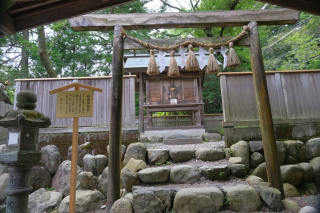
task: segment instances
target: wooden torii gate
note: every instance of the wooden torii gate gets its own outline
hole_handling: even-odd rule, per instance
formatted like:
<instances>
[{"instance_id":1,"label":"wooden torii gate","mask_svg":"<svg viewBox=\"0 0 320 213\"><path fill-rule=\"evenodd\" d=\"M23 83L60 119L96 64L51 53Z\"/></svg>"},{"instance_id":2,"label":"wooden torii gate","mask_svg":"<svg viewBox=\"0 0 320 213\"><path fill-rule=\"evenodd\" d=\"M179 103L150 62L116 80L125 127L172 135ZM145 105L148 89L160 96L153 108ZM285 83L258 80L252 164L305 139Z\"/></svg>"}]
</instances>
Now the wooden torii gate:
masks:
<instances>
[{"instance_id":1,"label":"wooden torii gate","mask_svg":"<svg viewBox=\"0 0 320 213\"><path fill-rule=\"evenodd\" d=\"M71 27L76 31L97 31L114 30L113 47L112 82L111 100L110 145L109 157L108 182L107 196L108 194L108 212L110 212L112 206L115 201L120 198L121 164L121 143L122 129L121 125L122 111L122 103L124 64L123 65L124 54L124 50L130 50L147 49L138 43L123 37L125 30L176 28L224 27L248 25L251 29L248 35L233 44L236 46L248 46L250 50L253 78L258 110L265 157L267 169L268 180L272 187L279 189L284 199L284 194L280 170L280 165L278 159L276 142L274 132L268 92L258 30L258 25L275 25L292 24L298 21L300 12L286 9L276 9L274 10L230 11L221 11L199 12L175 13L141 14L122 14L96 15L92 14L78 17L70 20ZM175 44L181 43L181 39L156 39L154 40L143 40L153 45L166 47ZM228 41L231 37L217 38L197 38L197 40L206 43L215 43Z\"/></svg>"}]
</instances>

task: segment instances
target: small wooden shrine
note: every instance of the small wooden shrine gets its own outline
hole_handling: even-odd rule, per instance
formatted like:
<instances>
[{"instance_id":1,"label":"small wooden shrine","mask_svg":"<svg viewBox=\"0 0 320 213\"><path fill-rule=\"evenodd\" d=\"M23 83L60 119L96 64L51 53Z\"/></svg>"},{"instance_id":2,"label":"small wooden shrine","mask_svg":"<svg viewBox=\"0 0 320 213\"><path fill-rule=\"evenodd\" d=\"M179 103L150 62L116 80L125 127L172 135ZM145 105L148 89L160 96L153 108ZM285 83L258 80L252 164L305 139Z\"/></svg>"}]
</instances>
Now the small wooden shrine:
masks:
<instances>
[{"instance_id":1,"label":"small wooden shrine","mask_svg":"<svg viewBox=\"0 0 320 213\"><path fill-rule=\"evenodd\" d=\"M192 71L188 71L183 68L183 69L179 66L180 75L177 77L169 77L168 72L170 56L165 58L165 68L162 73L155 75L148 75L146 72L148 67L149 57L143 57L147 55L138 55L134 54L134 56L126 55L125 54L126 62L124 67L126 72L139 76L136 88L140 94L140 101L139 106L141 112L139 118L140 122L139 129L140 132L152 130L181 129L204 129L205 121L202 90L203 83L206 66L202 70ZM152 122L152 113L157 112L174 112L176 111L186 111L190 112L190 126L160 127L153 127ZM147 116L147 124L144 130L144 110L146 110ZM178 54L176 58L178 62L180 58ZM206 59L207 61L208 54L207 53ZM221 65L221 64L218 60L218 64Z\"/></svg>"}]
</instances>

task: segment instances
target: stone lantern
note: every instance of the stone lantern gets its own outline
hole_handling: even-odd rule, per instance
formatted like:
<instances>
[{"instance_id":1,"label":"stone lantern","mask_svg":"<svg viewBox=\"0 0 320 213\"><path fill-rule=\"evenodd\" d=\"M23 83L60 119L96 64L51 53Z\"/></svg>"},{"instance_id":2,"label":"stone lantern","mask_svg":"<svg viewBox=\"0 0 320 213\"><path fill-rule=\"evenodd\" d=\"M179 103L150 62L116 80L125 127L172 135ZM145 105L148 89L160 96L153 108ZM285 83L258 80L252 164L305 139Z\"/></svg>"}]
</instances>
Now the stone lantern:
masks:
<instances>
[{"instance_id":1,"label":"stone lantern","mask_svg":"<svg viewBox=\"0 0 320 213\"><path fill-rule=\"evenodd\" d=\"M50 119L42 114L34 110L36 106L37 98L36 94L30 90L30 86L28 81L25 89L17 94L17 104L18 110L12 110L6 113L4 117L0 116L0 126L8 129L8 139L5 150L0 153L0 162L8 166L9 174L9 181L8 186L5 192L7 196L7 202L6 213L21 213L28 212L28 200L29 194L32 190L30 183L30 171L33 165L34 165L40 161L42 157L42 152L38 150L38 138L39 128L45 128L51 125Z\"/></svg>"}]
</instances>

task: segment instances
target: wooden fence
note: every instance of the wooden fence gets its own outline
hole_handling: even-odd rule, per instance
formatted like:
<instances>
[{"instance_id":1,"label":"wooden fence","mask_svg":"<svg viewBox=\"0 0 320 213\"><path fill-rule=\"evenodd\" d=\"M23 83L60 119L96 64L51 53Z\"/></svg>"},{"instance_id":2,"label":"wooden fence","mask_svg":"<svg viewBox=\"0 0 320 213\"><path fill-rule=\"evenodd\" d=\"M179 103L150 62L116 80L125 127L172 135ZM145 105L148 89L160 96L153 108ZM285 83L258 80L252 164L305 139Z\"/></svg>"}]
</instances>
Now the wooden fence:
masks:
<instances>
[{"instance_id":1,"label":"wooden fence","mask_svg":"<svg viewBox=\"0 0 320 213\"><path fill-rule=\"evenodd\" d=\"M320 70L305 70L303 71L270 71L266 72L266 76L273 121L275 125L309 123L307 124L320 122L320 74ZM261 139L261 136L247 130L247 136L242 135L240 139L235 135L242 129L235 129L234 126L246 127L254 125L259 125L259 120L252 76L252 72L240 72L238 73L219 73L220 78L222 98L223 103L224 119L223 125L225 129L226 140L235 141L242 139ZM285 138L294 138L310 137L315 136L319 127L315 127L295 130L293 125L291 134L287 133ZM296 131L300 131L299 135ZM278 135L278 138L283 136Z\"/></svg>"},{"instance_id":2,"label":"wooden fence","mask_svg":"<svg viewBox=\"0 0 320 213\"><path fill-rule=\"evenodd\" d=\"M5 113L13 109L13 105L7 104L3 102L0 102L0 115L3 116L4 116ZM5 144L7 140L7 128L0 127L0 144Z\"/></svg>"},{"instance_id":3,"label":"wooden fence","mask_svg":"<svg viewBox=\"0 0 320 213\"><path fill-rule=\"evenodd\" d=\"M168 116L152 116L152 121L153 127L165 127L184 126L190 126L191 124L191 119L189 115L172 115ZM223 115L222 113L220 114L207 114L205 115L206 127L206 132L214 132L217 128L221 128L222 126L221 122L223 121ZM145 129L147 124L146 125L147 116L144 117L145 121Z\"/></svg>"},{"instance_id":4,"label":"wooden fence","mask_svg":"<svg viewBox=\"0 0 320 213\"><path fill-rule=\"evenodd\" d=\"M51 126L43 132L69 132L68 128L72 126L72 118L56 118L56 105L57 95L49 95L49 91L56 88L76 82L92 86L103 89L102 93L94 92L93 117L84 117L79 119L80 131L90 131L94 130L96 131L103 130L107 131L109 129L100 127L107 127L110 123L110 114L111 104L110 100L111 96L111 76L104 76L102 77L87 77L65 78L30 79L16 79L16 89L15 94L24 89L28 80L29 80L31 88L37 95L38 100L36 110L42 113L51 119ZM135 123L135 75L124 76L123 95L123 108L122 125L128 127L132 127Z\"/></svg>"}]
</instances>

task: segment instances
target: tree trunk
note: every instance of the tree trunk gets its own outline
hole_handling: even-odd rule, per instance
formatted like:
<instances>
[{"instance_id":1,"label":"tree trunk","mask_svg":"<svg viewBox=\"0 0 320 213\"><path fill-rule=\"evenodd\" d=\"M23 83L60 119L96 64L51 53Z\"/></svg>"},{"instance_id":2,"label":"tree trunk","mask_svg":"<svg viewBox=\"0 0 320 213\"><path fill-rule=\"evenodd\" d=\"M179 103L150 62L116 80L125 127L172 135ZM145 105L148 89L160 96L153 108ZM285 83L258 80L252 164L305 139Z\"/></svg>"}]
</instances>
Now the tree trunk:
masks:
<instances>
[{"instance_id":1,"label":"tree trunk","mask_svg":"<svg viewBox=\"0 0 320 213\"><path fill-rule=\"evenodd\" d=\"M21 78L28 78L29 71L28 67L28 63L29 53L26 45L23 45L22 49L21 62ZM22 34L23 38L25 41L29 41L29 31L27 30L25 31L23 31Z\"/></svg>"},{"instance_id":2,"label":"tree trunk","mask_svg":"<svg viewBox=\"0 0 320 213\"><path fill-rule=\"evenodd\" d=\"M37 31L38 33L38 41L39 53L40 59L48 74L51 78L56 78L57 76L55 70L54 70L50 61L49 56L47 52L46 38L45 36L44 27L39 27Z\"/></svg>"}]
</instances>

